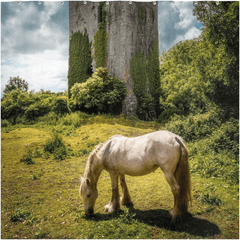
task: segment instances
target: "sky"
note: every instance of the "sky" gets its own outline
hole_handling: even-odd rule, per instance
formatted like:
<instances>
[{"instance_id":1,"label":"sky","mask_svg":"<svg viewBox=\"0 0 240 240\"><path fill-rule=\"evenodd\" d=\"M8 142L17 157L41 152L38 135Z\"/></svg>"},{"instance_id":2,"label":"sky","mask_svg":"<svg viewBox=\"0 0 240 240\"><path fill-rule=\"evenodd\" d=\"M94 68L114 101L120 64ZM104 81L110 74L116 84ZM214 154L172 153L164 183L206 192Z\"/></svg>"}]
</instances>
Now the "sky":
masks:
<instances>
[{"instance_id":1,"label":"sky","mask_svg":"<svg viewBox=\"0 0 240 240\"><path fill-rule=\"evenodd\" d=\"M69 46L69 6L67 1L61 2L21 2L1 2L1 98L3 95L3 91L10 77L19 77L26 80L29 85L29 90L39 91L41 89L57 92L67 91L68 54ZM160 54L164 50L168 50L176 44L177 42L198 37L201 33L201 26L196 17L192 15L193 2L182 2L158 1L158 8L159 47Z\"/></svg>"}]
</instances>

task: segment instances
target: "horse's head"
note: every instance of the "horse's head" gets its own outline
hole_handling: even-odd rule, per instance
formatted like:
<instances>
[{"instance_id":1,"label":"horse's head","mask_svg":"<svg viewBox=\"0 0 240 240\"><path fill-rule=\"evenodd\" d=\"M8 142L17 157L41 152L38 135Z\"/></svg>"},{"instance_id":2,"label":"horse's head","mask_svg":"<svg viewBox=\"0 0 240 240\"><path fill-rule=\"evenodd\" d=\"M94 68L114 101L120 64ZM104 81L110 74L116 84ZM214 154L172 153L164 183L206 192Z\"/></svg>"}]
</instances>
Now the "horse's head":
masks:
<instances>
[{"instance_id":1,"label":"horse's head","mask_svg":"<svg viewBox=\"0 0 240 240\"><path fill-rule=\"evenodd\" d=\"M81 195L83 199L85 213L87 216L95 214L94 213L94 207L96 200L98 196L98 192L96 186L96 184L92 183L91 182L88 178L81 177L80 192Z\"/></svg>"}]
</instances>

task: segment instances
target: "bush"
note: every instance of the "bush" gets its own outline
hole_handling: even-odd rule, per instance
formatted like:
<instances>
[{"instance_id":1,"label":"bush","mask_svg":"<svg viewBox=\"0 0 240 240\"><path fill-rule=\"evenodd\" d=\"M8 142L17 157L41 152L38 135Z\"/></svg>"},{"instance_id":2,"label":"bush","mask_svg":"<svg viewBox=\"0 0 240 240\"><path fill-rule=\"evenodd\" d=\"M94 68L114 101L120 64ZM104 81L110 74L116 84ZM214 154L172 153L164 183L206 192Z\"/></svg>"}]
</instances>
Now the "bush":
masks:
<instances>
[{"instance_id":1,"label":"bush","mask_svg":"<svg viewBox=\"0 0 240 240\"><path fill-rule=\"evenodd\" d=\"M78 104L81 109L87 109L91 112L112 112L117 105L117 104L122 102L127 93L126 87L123 82L123 81L115 77L110 76L106 68L98 68L92 76L84 83L77 83L71 88L72 98Z\"/></svg>"},{"instance_id":2,"label":"bush","mask_svg":"<svg viewBox=\"0 0 240 240\"><path fill-rule=\"evenodd\" d=\"M8 127L10 124L8 120L4 119L5 120L1 120L1 127Z\"/></svg>"},{"instance_id":3,"label":"bush","mask_svg":"<svg viewBox=\"0 0 240 240\"><path fill-rule=\"evenodd\" d=\"M208 137L194 142L189 144L188 148L191 167L191 172L195 172L200 174L202 176L207 178L212 177L220 178L227 182L231 184L237 184L239 180L239 125L238 120L233 119L223 124L218 127L216 127Z\"/></svg>"},{"instance_id":4,"label":"bush","mask_svg":"<svg viewBox=\"0 0 240 240\"><path fill-rule=\"evenodd\" d=\"M190 141L199 139L204 138L209 135L221 125L221 115L221 111L215 108L214 108L209 111L203 114L189 114L191 115L185 117L176 115L172 117L171 121L164 126L164 130L165 129L183 137L185 141Z\"/></svg>"},{"instance_id":5,"label":"bush","mask_svg":"<svg viewBox=\"0 0 240 240\"><path fill-rule=\"evenodd\" d=\"M68 98L65 96L59 96L55 98L52 104L52 108L51 110L57 114L63 114L69 112L68 107Z\"/></svg>"},{"instance_id":6,"label":"bush","mask_svg":"<svg viewBox=\"0 0 240 240\"><path fill-rule=\"evenodd\" d=\"M52 112L50 112L47 114L38 118L39 123L40 122L47 123L49 125L56 125L59 118L59 114L58 116L55 112L50 111Z\"/></svg>"},{"instance_id":7,"label":"bush","mask_svg":"<svg viewBox=\"0 0 240 240\"><path fill-rule=\"evenodd\" d=\"M61 123L63 125L71 126L71 125L75 127L76 128L81 126L82 122L83 121L88 118L87 114L79 112L74 112L76 113L67 114L63 117L60 119L59 123Z\"/></svg>"},{"instance_id":8,"label":"bush","mask_svg":"<svg viewBox=\"0 0 240 240\"><path fill-rule=\"evenodd\" d=\"M64 143L61 137L56 133L52 136L52 138L47 141L47 142L44 146L44 152L49 152L49 153L54 155L54 159L61 160L65 159L67 155L67 148Z\"/></svg>"},{"instance_id":9,"label":"bush","mask_svg":"<svg viewBox=\"0 0 240 240\"><path fill-rule=\"evenodd\" d=\"M50 112L52 107L53 97L48 97L50 98L46 98L39 100L41 101L35 102L36 103L30 105L26 111L25 114L27 118L32 120L40 116L42 116Z\"/></svg>"},{"instance_id":10,"label":"bush","mask_svg":"<svg viewBox=\"0 0 240 240\"><path fill-rule=\"evenodd\" d=\"M20 160L20 162L26 163L27 165L34 164L34 163L32 159L33 155L32 157L32 151L29 149L28 149L26 154L24 154Z\"/></svg>"}]
</instances>

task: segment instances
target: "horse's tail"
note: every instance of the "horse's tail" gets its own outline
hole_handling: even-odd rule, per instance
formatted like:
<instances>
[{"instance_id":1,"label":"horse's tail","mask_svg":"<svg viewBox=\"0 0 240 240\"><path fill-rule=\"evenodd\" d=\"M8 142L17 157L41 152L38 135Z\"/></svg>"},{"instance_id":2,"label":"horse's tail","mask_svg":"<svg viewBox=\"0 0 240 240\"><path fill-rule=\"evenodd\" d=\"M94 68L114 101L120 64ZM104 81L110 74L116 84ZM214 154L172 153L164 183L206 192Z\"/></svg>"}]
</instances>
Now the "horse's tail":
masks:
<instances>
[{"instance_id":1,"label":"horse's tail","mask_svg":"<svg viewBox=\"0 0 240 240\"><path fill-rule=\"evenodd\" d=\"M180 187L180 195L179 202L182 211L186 211L188 210L189 202L191 202L192 201L191 196L191 188L190 173L188 161L188 153L186 145L184 143L183 139L179 137L176 137L176 141L180 144L181 148L181 153L179 161L175 174L176 179Z\"/></svg>"}]
</instances>

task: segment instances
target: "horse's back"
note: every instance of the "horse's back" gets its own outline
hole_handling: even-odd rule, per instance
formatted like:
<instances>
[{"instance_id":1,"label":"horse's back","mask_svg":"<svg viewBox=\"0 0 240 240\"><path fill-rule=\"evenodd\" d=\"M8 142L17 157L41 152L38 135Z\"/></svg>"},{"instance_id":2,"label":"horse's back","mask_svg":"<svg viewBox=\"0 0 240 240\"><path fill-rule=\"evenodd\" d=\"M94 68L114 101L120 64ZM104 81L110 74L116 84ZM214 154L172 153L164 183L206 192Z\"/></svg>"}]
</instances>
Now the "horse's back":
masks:
<instances>
[{"instance_id":1,"label":"horse's back","mask_svg":"<svg viewBox=\"0 0 240 240\"><path fill-rule=\"evenodd\" d=\"M125 174L129 175L136 176L144 175L156 170L159 166L163 169L165 166L167 161L172 158L172 156L177 154L177 148L179 148L179 144L177 144L175 139L176 135L167 131L159 131L151 133L141 136L132 138L128 138L121 135L115 135L106 142L97 155L102 159L104 167L108 171L113 171L117 172L121 174Z\"/></svg>"}]
</instances>

